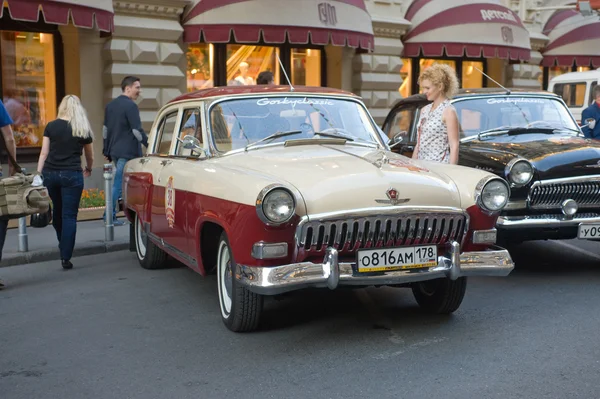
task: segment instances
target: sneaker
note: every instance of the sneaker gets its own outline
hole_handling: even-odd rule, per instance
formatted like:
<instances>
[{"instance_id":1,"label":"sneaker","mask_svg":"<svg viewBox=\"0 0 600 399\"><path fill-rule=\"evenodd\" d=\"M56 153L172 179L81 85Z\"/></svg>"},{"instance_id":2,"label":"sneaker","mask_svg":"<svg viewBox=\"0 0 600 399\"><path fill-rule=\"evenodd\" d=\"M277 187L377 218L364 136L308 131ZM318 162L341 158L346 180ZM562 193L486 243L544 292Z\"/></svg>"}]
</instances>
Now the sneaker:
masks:
<instances>
[{"instance_id":1,"label":"sneaker","mask_svg":"<svg viewBox=\"0 0 600 399\"><path fill-rule=\"evenodd\" d=\"M122 221L118 220L115 219L113 222L113 226L122 226L126 224Z\"/></svg>"},{"instance_id":2,"label":"sneaker","mask_svg":"<svg viewBox=\"0 0 600 399\"><path fill-rule=\"evenodd\" d=\"M4 288L5 286L2 280L0 278L0 289Z\"/></svg>"}]
</instances>

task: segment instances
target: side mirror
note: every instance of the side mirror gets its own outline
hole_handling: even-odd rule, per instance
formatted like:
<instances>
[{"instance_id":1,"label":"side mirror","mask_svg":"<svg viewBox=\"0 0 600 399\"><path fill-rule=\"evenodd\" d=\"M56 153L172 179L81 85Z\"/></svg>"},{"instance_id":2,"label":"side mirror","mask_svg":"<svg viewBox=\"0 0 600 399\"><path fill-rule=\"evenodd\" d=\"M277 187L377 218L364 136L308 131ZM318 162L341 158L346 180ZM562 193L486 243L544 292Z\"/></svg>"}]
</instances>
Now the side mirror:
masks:
<instances>
[{"instance_id":1,"label":"side mirror","mask_svg":"<svg viewBox=\"0 0 600 399\"><path fill-rule=\"evenodd\" d=\"M206 152L205 151L202 147L200 141L195 137L191 135L187 135L182 138L184 139L177 138L177 139L182 145L184 149L195 151L201 155L206 156Z\"/></svg>"},{"instance_id":2,"label":"side mirror","mask_svg":"<svg viewBox=\"0 0 600 399\"><path fill-rule=\"evenodd\" d=\"M407 137L408 133L406 131L402 131L393 136L393 137L389 144L390 146L390 148L392 148L400 144L404 141L405 137Z\"/></svg>"}]
</instances>

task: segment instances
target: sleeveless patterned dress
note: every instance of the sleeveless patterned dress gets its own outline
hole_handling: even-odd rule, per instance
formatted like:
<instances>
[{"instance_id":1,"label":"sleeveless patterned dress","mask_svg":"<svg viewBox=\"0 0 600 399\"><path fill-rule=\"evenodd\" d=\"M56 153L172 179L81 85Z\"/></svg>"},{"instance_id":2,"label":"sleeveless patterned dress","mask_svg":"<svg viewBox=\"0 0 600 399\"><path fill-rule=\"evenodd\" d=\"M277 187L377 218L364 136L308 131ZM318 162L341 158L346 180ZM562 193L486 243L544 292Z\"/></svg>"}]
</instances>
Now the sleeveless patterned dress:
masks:
<instances>
[{"instance_id":1,"label":"sleeveless patterned dress","mask_svg":"<svg viewBox=\"0 0 600 399\"><path fill-rule=\"evenodd\" d=\"M444 100L435 110L431 111L432 104L425 106L422 110L418 124L418 159L445 163L449 163L450 157L450 150L446 125L442 120L444 110L451 105L449 100Z\"/></svg>"}]
</instances>

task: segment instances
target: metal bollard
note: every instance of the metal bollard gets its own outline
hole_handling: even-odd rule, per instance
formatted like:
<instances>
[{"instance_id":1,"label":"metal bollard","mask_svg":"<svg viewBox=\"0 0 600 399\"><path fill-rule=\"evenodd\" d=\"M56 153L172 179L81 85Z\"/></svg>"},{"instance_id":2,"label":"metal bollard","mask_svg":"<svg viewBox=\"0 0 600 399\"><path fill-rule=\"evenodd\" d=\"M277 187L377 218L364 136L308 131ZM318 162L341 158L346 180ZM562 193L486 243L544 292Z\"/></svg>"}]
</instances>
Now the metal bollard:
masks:
<instances>
[{"instance_id":1,"label":"metal bollard","mask_svg":"<svg viewBox=\"0 0 600 399\"><path fill-rule=\"evenodd\" d=\"M105 214L105 241L114 241L113 206L112 202L113 170L113 166L110 162L109 164L104 164L103 171L103 175L105 183L105 207L106 205Z\"/></svg>"},{"instance_id":2,"label":"metal bollard","mask_svg":"<svg viewBox=\"0 0 600 399\"><path fill-rule=\"evenodd\" d=\"M26 216L25 216L18 219L18 252L28 252L28 236L27 231ZM22 173L25 174L27 173L25 168L22 168Z\"/></svg>"}]
</instances>

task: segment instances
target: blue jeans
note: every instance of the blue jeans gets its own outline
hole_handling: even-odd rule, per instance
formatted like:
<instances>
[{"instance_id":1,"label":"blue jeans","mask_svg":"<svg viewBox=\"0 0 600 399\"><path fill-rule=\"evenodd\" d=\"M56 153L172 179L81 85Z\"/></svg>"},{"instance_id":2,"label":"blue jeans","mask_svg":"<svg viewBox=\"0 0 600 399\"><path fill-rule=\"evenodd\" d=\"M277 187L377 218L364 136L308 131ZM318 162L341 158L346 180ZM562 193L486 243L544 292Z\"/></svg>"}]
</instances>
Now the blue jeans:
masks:
<instances>
[{"instance_id":1,"label":"blue jeans","mask_svg":"<svg viewBox=\"0 0 600 399\"><path fill-rule=\"evenodd\" d=\"M53 205L53 218L52 223L57 235L61 257L62 260L70 260L72 256L75 243L78 211L84 185L83 174L81 171L62 170L48 170L44 169L42 173L44 180L44 185L46 186Z\"/></svg>"},{"instance_id":2,"label":"blue jeans","mask_svg":"<svg viewBox=\"0 0 600 399\"><path fill-rule=\"evenodd\" d=\"M0 220L0 262L2 258L2 252L6 237L7 233L8 225L9 221L10 220L6 219L4 220Z\"/></svg>"},{"instance_id":3,"label":"blue jeans","mask_svg":"<svg viewBox=\"0 0 600 399\"><path fill-rule=\"evenodd\" d=\"M118 199L121 198L122 192L122 184L124 169L125 164L128 160L124 158L115 159L116 170L115 173L113 187L112 206L113 204L113 220L117 219L116 218L116 214L118 209Z\"/></svg>"}]
</instances>

